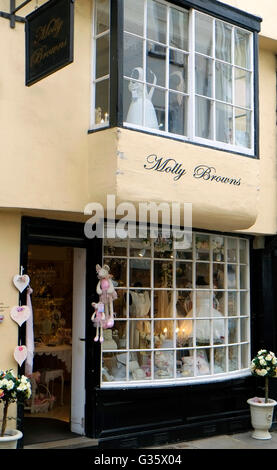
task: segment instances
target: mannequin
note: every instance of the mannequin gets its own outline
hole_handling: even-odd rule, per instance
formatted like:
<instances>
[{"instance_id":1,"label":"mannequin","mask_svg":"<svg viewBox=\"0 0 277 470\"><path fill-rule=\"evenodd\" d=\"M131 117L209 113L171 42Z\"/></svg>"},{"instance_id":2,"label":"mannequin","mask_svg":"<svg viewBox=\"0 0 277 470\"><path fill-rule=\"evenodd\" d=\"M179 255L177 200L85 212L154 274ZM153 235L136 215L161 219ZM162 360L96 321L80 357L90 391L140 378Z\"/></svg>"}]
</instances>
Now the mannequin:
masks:
<instances>
[{"instance_id":1,"label":"mannequin","mask_svg":"<svg viewBox=\"0 0 277 470\"><path fill-rule=\"evenodd\" d=\"M132 100L130 104L126 120L129 123L138 125L143 126L143 114L144 110L145 119L144 126L152 128L159 129L156 113L153 105L151 100L154 92L154 87L150 88L149 94L145 88L145 97L144 94L144 84L137 82L131 79L129 85L129 90L132 95ZM136 71L138 75L137 79L143 82L143 70L141 67L137 67L132 70L131 76L133 79ZM157 80L155 74L151 71L154 78L153 85L155 85Z\"/></svg>"}]
</instances>

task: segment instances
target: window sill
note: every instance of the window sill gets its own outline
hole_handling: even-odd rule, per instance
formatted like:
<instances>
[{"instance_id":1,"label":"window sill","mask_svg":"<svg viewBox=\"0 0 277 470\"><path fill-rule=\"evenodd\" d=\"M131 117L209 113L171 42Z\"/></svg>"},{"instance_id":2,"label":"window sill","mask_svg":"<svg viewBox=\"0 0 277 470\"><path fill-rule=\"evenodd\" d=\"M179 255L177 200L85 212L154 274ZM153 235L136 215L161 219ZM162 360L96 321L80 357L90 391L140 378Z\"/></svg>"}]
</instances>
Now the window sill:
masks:
<instances>
[{"instance_id":1,"label":"window sill","mask_svg":"<svg viewBox=\"0 0 277 470\"><path fill-rule=\"evenodd\" d=\"M212 383L220 382L234 379L245 378L251 375L250 369L245 369L238 371L218 374L211 376L207 376L197 377L185 379L182 378L178 379L178 378L169 380L149 381L139 381L125 382L103 383L99 386L101 390L114 389L123 389L146 388L156 388L177 386L196 385Z\"/></svg>"}]
</instances>

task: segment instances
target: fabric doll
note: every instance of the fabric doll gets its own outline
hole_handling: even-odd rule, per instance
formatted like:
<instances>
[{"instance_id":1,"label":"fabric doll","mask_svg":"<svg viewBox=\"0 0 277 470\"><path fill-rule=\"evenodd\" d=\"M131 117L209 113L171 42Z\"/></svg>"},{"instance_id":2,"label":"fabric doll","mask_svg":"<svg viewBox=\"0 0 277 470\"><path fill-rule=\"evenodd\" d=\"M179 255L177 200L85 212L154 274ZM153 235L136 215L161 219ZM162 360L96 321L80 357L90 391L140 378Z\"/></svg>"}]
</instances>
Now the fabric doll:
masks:
<instances>
[{"instance_id":1,"label":"fabric doll","mask_svg":"<svg viewBox=\"0 0 277 470\"><path fill-rule=\"evenodd\" d=\"M99 298L100 302L104 304L105 306L106 324L106 328L110 328L114 325L114 321L113 300L117 299L117 294L114 287L112 280L112 276L113 275L109 274L110 269L108 265L103 265L103 268L97 263L96 269L99 281L97 285L97 290L96 288L97 293L100 297Z\"/></svg>"},{"instance_id":2,"label":"fabric doll","mask_svg":"<svg viewBox=\"0 0 277 470\"><path fill-rule=\"evenodd\" d=\"M93 302L91 305L94 307L95 311L92 315L91 318L96 328L96 335L94 339L95 342L99 341L98 340L102 343L104 339L103 336L103 327L105 327L105 321L104 304L100 302L98 303ZM100 339L99 336L99 329L100 331Z\"/></svg>"}]
</instances>

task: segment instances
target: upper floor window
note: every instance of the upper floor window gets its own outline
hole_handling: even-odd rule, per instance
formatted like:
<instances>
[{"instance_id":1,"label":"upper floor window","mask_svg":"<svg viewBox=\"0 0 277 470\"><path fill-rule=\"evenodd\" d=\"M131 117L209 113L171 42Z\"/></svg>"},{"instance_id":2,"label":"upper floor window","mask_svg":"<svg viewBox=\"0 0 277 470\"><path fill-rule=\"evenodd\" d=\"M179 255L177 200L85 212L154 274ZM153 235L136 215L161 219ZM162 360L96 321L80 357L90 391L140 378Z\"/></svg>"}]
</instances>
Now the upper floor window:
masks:
<instances>
[{"instance_id":1,"label":"upper floor window","mask_svg":"<svg viewBox=\"0 0 277 470\"><path fill-rule=\"evenodd\" d=\"M254 94L253 33L247 30L193 9L186 9L178 7L162 0L124 0L123 23L123 102L122 106L123 126L147 131L175 138L254 155ZM94 74L95 94L95 112L93 126L108 125L109 49L109 24L103 32L99 32L100 10L108 10L109 0L96 0L96 7L94 32L96 65Z\"/></svg>"}]
</instances>

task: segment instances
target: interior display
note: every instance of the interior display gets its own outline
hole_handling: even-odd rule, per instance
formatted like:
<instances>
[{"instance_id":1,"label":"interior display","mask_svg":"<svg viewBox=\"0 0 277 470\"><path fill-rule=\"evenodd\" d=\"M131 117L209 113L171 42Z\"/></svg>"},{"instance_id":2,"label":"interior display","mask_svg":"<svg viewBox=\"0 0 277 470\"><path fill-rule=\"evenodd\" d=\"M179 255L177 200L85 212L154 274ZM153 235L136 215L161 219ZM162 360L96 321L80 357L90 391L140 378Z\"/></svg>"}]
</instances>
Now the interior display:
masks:
<instances>
[{"instance_id":1,"label":"interior display","mask_svg":"<svg viewBox=\"0 0 277 470\"><path fill-rule=\"evenodd\" d=\"M202 377L225 374L247 368L247 356L249 349L249 302L248 278L249 268L247 261L248 241L244 239L242 245L239 237L231 237L197 232L192 235L192 239L185 253L173 245L172 239L166 239L160 236L158 239L124 240L124 247L115 242L115 255L111 259L110 252L113 240L105 241L103 251L103 263L113 262L113 266L118 267L115 278L118 297L116 301L120 312L117 318L112 332L108 333L102 345L102 382L115 384L133 382L185 380L198 380ZM120 276L124 271L124 281L122 285ZM234 275L236 288L230 278ZM232 253L232 263L228 258L228 254ZM244 358L239 361L240 351Z\"/></svg>"},{"instance_id":2,"label":"interior display","mask_svg":"<svg viewBox=\"0 0 277 470\"><path fill-rule=\"evenodd\" d=\"M24 291L29 284L30 280L29 276L26 274L22 274L18 275L18 274L13 277L13 282L15 286L19 291L21 293Z\"/></svg>"},{"instance_id":3,"label":"interior display","mask_svg":"<svg viewBox=\"0 0 277 470\"><path fill-rule=\"evenodd\" d=\"M16 346L16 347L14 351L14 358L19 365L21 367L24 361L26 360L27 356L27 348L25 345Z\"/></svg>"},{"instance_id":4,"label":"interior display","mask_svg":"<svg viewBox=\"0 0 277 470\"><path fill-rule=\"evenodd\" d=\"M11 318L20 326L26 321L27 321L31 314L30 308L26 305L21 305L19 306L15 306L11 309L10 314Z\"/></svg>"},{"instance_id":5,"label":"interior display","mask_svg":"<svg viewBox=\"0 0 277 470\"><path fill-rule=\"evenodd\" d=\"M135 67L131 74L131 79L129 83L129 90L131 93L132 98L127 115L126 120L129 123L156 129L159 129L159 127L156 114L155 109L152 103L152 97L155 90L154 86L156 85L157 79L156 75L151 71L153 81L149 93L142 82L143 80L143 71L142 67ZM135 76L139 81L134 80Z\"/></svg>"}]
</instances>

